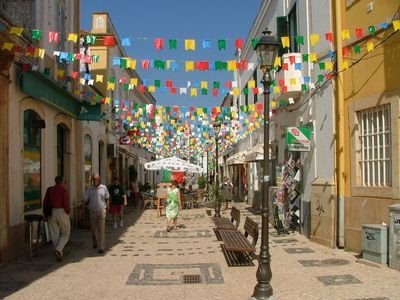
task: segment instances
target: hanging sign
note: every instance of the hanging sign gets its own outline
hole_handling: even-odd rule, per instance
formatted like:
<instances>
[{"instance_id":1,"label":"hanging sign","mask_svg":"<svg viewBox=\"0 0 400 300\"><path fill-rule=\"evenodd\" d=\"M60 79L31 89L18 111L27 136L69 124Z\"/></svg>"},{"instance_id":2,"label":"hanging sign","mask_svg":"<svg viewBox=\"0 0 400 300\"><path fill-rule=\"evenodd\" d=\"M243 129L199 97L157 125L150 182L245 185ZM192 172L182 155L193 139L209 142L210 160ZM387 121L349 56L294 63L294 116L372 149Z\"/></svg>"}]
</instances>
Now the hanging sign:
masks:
<instances>
[{"instance_id":1,"label":"hanging sign","mask_svg":"<svg viewBox=\"0 0 400 300\"><path fill-rule=\"evenodd\" d=\"M306 127L287 127L286 130L286 146L287 150L292 151L310 151L311 149L311 141L310 143L311 132L310 128Z\"/></svg>"}]
</instances>

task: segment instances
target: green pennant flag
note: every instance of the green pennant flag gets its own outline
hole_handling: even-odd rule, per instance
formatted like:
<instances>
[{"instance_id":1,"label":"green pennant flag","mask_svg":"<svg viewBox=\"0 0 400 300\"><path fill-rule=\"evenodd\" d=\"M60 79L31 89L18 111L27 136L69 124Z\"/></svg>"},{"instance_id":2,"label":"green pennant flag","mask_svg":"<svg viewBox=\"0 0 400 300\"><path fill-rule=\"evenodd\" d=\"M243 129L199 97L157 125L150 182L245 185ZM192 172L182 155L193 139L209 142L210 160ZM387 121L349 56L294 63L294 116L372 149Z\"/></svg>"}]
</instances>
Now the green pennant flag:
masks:
<instances>
[{"instance_id":1,"label":"green pennant flag","mask_svg":"<svg viewBox=\"0 0 400 300\"><path fill-rule=\"evenodd\" d=\"M169 48L170 50L175 49L177 49L177 40L175 39L169 39Z\"/></svg>"},{"instance_id":2,"label":"green pennant flag","mask_svg":"<svg viewBox=\"0 0 400 300\"><path fill-rule=\"evenodd\" d=\"M125 58L121 58L120 61L120 68L126 69L127 67L127 59Z\"/></svg>"},{"instance_id":3,"label":"green pennant flag","mask_svg":"<svg viewBox=\"0 0 400 300\"><path fill-rule=\"evenodd\" d=\"M160 88L161 86L161 80L154 80L154 83L155 87Z\"/></svg>"},{"instance_id":4,"label":"green pennant flag","mask_svg":"<svg viewBox=\"0 0 400 300\"><path fill-rule=\"evenodd\" d=\"M309 54L302 54L302 62L308 62L309 58Z\"/></svg>"},{"instance_id":5,"label":"green pennant flag","mask_svg":"<svg viewBox=\"0 0 400 300\"><path fill-rule=\"evenodd\" d=\"M304 36L296 36L296 42L298 45L302 44L300 45L304 45Z\"/></svg>"},{"instance_id":6,"label":"green pennant flag","mask_svg":"<svg viewBox=\"0 0 400 300\"><path fill-rule=\"evenodd\" d=\"M208 111L207 107L203 107L203 113L207 114L208 112Z\"/></svg>"},{"instance_id":7,"label":"green pennant flag","mask_svg":"<svg viewBox=\"0 0 400 300\"><path fill-rule=\"evenodd\" d=\"M274 80L271 81L271 86L274 86L272 87L276 86L276 81Z\"/></svg>"},{"instance_id":8,"label":"green pennant flag","mask_svg":"<svg viewBox=\"0 0 400 300\"><path fill-rule=\"evenodd\" d=\"M222 62L220 61L215 61L214 65L215 63L215 70L222 70Z\"/></svg>"},{"instance_id":9,"label":"green pennant flag","mask_svg":"<svg viewBox=\"0 0 400 300\"><path fill-rule=\"evenodd\" d=\"M361 46L359 45L355 45L353 48L355 54L360 54L361 52Z\"/></svg>"},{"instance_id":10,"label":"green pennant flag","mask_svg":"<svg viewBox=\"0 0 400 300\"><path fill-rule=\"evenodd\" d=\"M213 84L213 88L219 89L220 87L220 82L216 81L214 81Z\"/></svg>"},{"instance_id":11,"label":"green pennant flag","mask_svg":"<svg viewBox=\"0 0 400 300\"><path fill-rule=\"evenodd\" d=\"M319 74L317 78L318 78L317 81L319 83L323 82L324 80L324 75L323 74Z\"/></svg>"},{"instance_id":12,"label":"green pennant flag","mask_svg":"<svg viewBox=\"0 0 400 300\"><path fill-rule=\"evenodd\" d=\"M320 62L319 65L320 70L325 70L325 63L324 62Z\"/></svg>"},{"instance_id":13,"label":"green pennant flag","mask_svg":"<svg viewBox=\"0 0 400 300\"><path fill-rule=\"evenodd\" d=\"M123 83L123 87L124 91L128 91L129 87L129 84L125 83L124 85Z\"/></svg>"},{"instance_id":14,"label":"green pennant flag","mask_svg":"<svg viewBox=\"0 0 400 300\"><path fill-rule=\"evenodd\" d=\"M222 62L221 65L221 69L223 70L227 70L227 62Z\"/></svg>"},{"instance_id":15,"label":"green pennant flag","mask_svg":"<svg viewBox=\"0 0 400 300\"><path fill-rule=\"evenodd\" d=\"M109 79L110 84L111 83L115 83L116 79L116 77L114 76L110 76Z\"/></svg>"},{"instance_id":16,"label":"green pennant flag","mask_svg":"<svg viewBox=\"0 0 400 300\"><path fill-rule=\"evenodd\" d=\"M162 60L154 60L154 67L157 69L165 70L165 62Z\"/></svg>"},{"instance_id":17,"label":"green pennant flag","mask_svg":"<svg viewBox=\"0 0 400 300\"><path fill-rule=\"evenodd\" d=\"M254 50L257 45L259 41L259 39L257 38L253 38L251 41L252 47Z\"/></svg>"},{"instance_id":18,"label":"green pennant flag","mask_svg":"<svg viewBox=\"0 0 400 300\"><path fill-rule=\"evenodd\" d=\"M96 37L93 35L88 35L85 37L85 41L87 45L88 44L94 45L95 41L96 41Z\"/></svg>"},{"instance_id":19,"label":"green pennant flag","mask_svg":"<svg viewBox=\"0 0 400 300\"><path fill-rule=\"evenodd\" d=\"M245 106L243 105L240 106L240 111L243 112L245 112Z\"/></svg>"},{"instance_id":20,"label":"green pennant flag","mask_svg":"<svg viewBox=\"0 0 400 300\"><path fill-rule=\"evenodd\" d=\"M203 95L207 95L208 94L208 90L206 88L202 88L201 90L201 94Z\"/></svg>"},{"instance_id":21,"label":"green pennant flag","mask_svg":"<svg viewBox=\"0 0 400 300\"><path fill-rule=\"evenodd\" d=\"M302 84L301 87L302 92L303 91L307 91L308 89L308 88L307 84Z\"/></svg>"},{"instance_id":22,"label":"green pennant flag","mask_svg":"<svg viewBox=\"0 0 400 300\"><path fill-rule=\"evenodd\" d=\"M243 91L244 94L247 95L249 94L249 89L248 88L244 88Z\"/></svg>"},{"instance_id":23,"label":"green pennant flag","mask_svg":"<svg viewBox=\"0 0 400 300\"><path fill-rule=\"evenodd\" d=\"M226 40L224 39L220 39L222 40L218 40L218 50L226 50Z\"/></svg>"},{"instance_id":24,"label":"green pennant flag","mask_svg":"<svg viewBox=\"0 0 400 300\"><path fill-rule=\"evenodd\" d=\"M376 26L372 25L368 27L369 32L371 35L375 35L376 31L375 27Z\"/></svg>"},{"instance_id":25,"label":"green pennant flag","mask_svg":"<svg viewBox=\"0 0 400 300\"><path fill-rule=\"evenodd\" d=\"M171 109L171 107L170 106L166 106L165 109L166 113L170 113Z\"/></svg>"},{"instance_id":26,"label":"green pennant flag","mask_svg":"<svg viewBox=\"0 0 400 300\"><path fill-rule=\"evenodd\" d=\"M137 111L138 109L138 103L135 102L133 105L134 110Z\"/></svg>"},{"instance_id":27,"label":"green pennant flag","mask_svg":"<svg viewBox=\"0 0 400 300\"><path fill-rule=\"evenodd\" d=\"M285 100L281 99L279 101L279 106L282 107L286 107L287 106L287 102Z\"/></svg>"},{"instance_id":28,"label":"green pennant flag","mask_svg":"<svg viewBox=\"0 0 400 300\"><path fill-rule=\"evenodd\" d=\"M41 31L37 29L33 29L31 33L31 38L34 40L38 41L40 40L42 36L42 32Z\"/></svg>"}]
</instances>

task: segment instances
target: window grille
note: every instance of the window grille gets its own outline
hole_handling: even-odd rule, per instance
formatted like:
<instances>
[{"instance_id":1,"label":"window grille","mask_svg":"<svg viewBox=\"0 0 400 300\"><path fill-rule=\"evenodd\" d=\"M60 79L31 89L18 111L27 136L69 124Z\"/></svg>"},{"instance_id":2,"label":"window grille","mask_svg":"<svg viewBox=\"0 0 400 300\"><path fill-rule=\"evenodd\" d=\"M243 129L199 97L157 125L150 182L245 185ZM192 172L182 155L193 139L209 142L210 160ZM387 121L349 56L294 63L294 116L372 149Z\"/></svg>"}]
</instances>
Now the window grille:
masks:
<instances>
[{"instance_id":1,"label":"window grille","mask_svg":"<svg viewBox=\"0 0 400 300\"><path fill-rule=\"evenodd\" d=\"M361 186L391 186L392 182L391 147L391 128L390 105L388 104L360 111L357 114L359 126L359 134L360 156L359 164L361 173Z\"/></svg>"}]
</instances>

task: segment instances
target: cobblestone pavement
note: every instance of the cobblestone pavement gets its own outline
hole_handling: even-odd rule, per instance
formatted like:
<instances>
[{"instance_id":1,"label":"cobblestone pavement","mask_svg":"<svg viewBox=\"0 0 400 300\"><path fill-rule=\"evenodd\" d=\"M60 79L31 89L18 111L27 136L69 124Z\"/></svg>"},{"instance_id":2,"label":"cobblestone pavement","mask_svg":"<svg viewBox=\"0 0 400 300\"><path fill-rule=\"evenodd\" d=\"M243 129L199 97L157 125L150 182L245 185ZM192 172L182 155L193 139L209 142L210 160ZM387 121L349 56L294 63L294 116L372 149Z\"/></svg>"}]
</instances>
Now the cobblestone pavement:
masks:
<instances>
[{"instance_id":1,"label":"cobblestone pavement","mask_svg":"<svg viewBox=\"0 0 400 300\"><path fill-rule=\"evenodd\" d=\"M38 256L31 259L23 258L0 268L0 298L13 299L249 299L256 283L256 273L257 265L248 267L228 267L213 230L212 218L206 214L206 208L183 210L179 219L180 229L167 234L165 217L157 218L155 210L142 210L127 209L125 216L125 227L114 230L111 223L107 224L106 238L108 247L105 255L99 255L91 246L89 230L76 230L72 232L70 243L66 247L64 260L60 263L56 262L49 245L42 248ZM297 233L279 236L271 229L270 244L272 263L274 299L399 299L400 272L384 267L377 267L358 263L354 254L336 249L332 249L312 243ZM246 215L260 223L260 216L254 215L241 204L242 220L239 228L243 232L243 225ZM257 245L257 253L259 248L260 240Z\"/></svg>"}]
</instances>

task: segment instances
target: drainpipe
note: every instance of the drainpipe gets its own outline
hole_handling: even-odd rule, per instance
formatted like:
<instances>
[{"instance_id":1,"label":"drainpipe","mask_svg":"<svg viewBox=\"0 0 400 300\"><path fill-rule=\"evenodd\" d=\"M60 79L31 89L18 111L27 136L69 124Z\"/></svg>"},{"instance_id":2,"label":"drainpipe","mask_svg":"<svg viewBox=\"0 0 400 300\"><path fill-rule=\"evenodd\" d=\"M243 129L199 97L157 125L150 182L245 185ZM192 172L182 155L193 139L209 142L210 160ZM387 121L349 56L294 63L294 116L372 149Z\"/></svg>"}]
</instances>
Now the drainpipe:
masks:
<instances>
[{"instance_id":1,"label":"drainpipe","mask_svg":"<svg viewBox=\"0 0 400 300\"><path fill-rule=\"evenodd\" d=\"M343 77L343 73L338 73L335 78L335 108L336 122L335 126L336 136L336 156L335 154L336 172L337 204L336 211L336 245L341 248L344 247L344 200L345 180L344 141L345 126L344 121L344 106ZM332 6L334 7L333 16L334 16L333 20L335 28L336 58L337 58L336 69L338 71L343 62L341 33L342 31L342 1L332 0Z\"/></svg>"}]
</instances>

